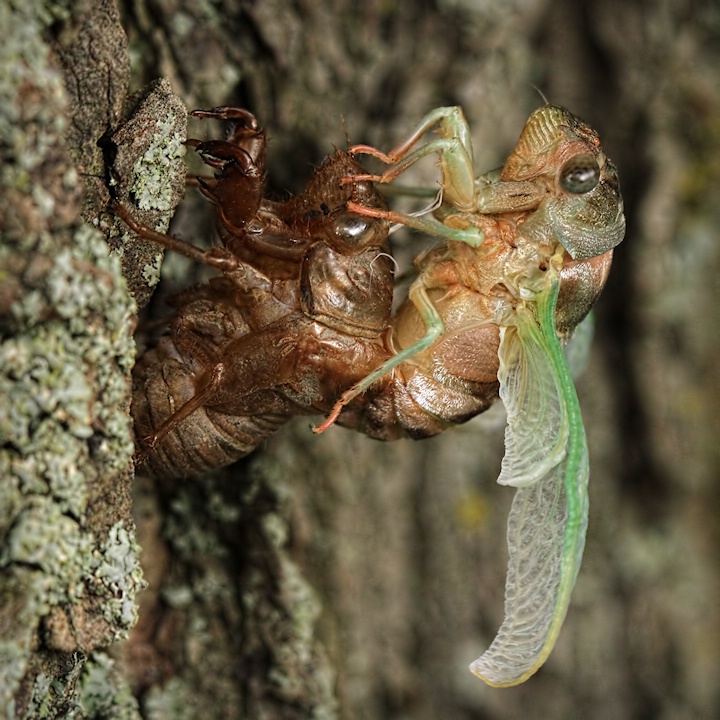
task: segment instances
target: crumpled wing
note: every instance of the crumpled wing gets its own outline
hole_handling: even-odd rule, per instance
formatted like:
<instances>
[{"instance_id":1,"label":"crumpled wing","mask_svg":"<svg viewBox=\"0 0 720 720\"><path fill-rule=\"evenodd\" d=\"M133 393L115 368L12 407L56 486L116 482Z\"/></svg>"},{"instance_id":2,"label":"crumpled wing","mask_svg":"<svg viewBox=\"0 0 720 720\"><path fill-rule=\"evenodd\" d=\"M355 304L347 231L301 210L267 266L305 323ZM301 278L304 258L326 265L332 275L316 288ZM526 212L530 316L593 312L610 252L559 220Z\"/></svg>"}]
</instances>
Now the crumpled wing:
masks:
<instances>
[{"instance_id":1,"label":"crumpled wing","mask_svg":"<svg viewBox=\"0 0 720 720\"><path fill-rule=\"evenodd\" d=\"M470 666L471 671L492 686L512 686L523 682L543 664L553 648L564 620L582 557L588 513L587 485L589 472L586 440L577 397L568 366L554 327L554 314L559 284L555 281L532 302L518 308L512 325L503 328L499 353L500 394L509 415L505 438L506 452L498 482L518 487L508 519L509 562L505 598L505 617L496 637L486 652Z\"/></svg>"}]
</instances>

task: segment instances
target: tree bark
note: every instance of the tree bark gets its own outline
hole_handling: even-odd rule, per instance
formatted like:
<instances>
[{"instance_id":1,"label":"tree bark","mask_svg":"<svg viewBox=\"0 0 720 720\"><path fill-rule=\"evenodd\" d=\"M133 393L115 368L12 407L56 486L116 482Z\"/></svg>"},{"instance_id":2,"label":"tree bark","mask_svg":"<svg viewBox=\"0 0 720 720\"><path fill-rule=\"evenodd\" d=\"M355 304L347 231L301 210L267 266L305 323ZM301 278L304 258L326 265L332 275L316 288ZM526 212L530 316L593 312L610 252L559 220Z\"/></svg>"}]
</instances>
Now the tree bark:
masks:
<instances>
[{"instance_id":1,"label":"tree bark","mask_svg":"<svg viewBox=\"0 0 720 720\"><path fill-rule=\"evenodd\" d=\"M183 0L22 4L13 0L0 7L3 41L0 115L3 199L0 218L0 705L7 718L340 718L344 720L553 717L628 720L720 716L720 627L718 541L718 341L718 197L720 12L714 3L542 0L521 3L357 3L323 0L196 3ZM147 303L159 276L158 249L134 241L108 210L109 188L135 205L142 221L164 229L183 195L185 110L231 104L249 108L269 132L268 185L277 195L301 189L315 164L349 139L389 150L438 105L462 104L473 133L478 174L501 164L531 110L543 102L533 86L598 128L605 150L618 166L628 219L627 239L617 250L608 288L598 303L594 352L578 387L590 447L591 511L585 558L559 644L543 669L522 686L504 691L483 686L466 668L489 644L501 620L506 557L505 527L512 491L495 485L504 443L501 407L434 440L381 444L340 428L315 438L304 419L293 421L257 452L223 473L169 484L132 476L129 389L135 306ZM200 245L211 240L208 209L189 191L173 222L173 232ZM148 314L162 316L161 295L200 279L196 269L169 256ZM396 242L399 261L406 264L419 250L416 235ZM430 161L409 182L433 184L438 172ZM192 121L190 136L208 138L207 122Z\"/></svg>"}]
</instances>

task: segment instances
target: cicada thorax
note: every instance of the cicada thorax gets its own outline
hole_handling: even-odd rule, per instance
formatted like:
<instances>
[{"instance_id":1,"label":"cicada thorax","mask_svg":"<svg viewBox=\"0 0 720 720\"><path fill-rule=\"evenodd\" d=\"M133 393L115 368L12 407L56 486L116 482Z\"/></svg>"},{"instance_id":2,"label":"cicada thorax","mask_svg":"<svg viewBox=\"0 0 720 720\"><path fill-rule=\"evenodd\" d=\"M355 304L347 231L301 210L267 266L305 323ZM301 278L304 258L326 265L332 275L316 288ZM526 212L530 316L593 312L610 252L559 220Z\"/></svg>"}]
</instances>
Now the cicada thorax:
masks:
<instances>
[{"instance_id":1,"label":"cicada thorax","mask_svg":"<svg viewBox=\"0 0 720 720\"><path fill-rule=\"evenodd\" d=\"M388 324L392 294L392 262L387 244L388 223L349 212L345 207L350 200L375 207L386 207L370 182L360 182L344 185L341 180L351 174L359 174L363 169L349 154L338 151L314 172L304 192L285 201L275 201L265 198L255 204L252 218L244 211L238 215L228 210L228 205L237 208L238 204L224 199L205 183L204 191L218 206L218 232L221 242L241 263L237 270L226 274L241 292L251 291L257 299L262 289L269 290L286 305L293 302L293 294L301 293L295 303L308 315L352 334L369 337L378 335ZM233 182L237 169L232 162L222 166L215 180L215 188L222 186L229 174L228 182Z\"/></svg>"}]
</instances>

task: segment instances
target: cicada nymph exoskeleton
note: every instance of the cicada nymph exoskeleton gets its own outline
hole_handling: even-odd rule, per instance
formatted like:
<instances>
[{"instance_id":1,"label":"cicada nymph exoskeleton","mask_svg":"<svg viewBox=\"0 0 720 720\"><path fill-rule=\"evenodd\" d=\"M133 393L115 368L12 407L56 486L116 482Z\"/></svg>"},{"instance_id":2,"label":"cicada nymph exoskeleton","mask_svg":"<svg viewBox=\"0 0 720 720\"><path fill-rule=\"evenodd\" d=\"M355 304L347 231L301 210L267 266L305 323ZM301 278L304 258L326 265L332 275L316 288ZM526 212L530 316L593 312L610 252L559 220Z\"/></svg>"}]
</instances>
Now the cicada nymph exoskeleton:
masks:
<instances>
[{"instance_id":1,"label":"cicada nymph exoskeleton","mask_svg":"<svg viewBox=\"0 0 720 720\"><path fill-rule=\"evenodd\" d=\"M227 465L246 454L293 415L328 413L341 394L389 357L382 338L390 319L393 285L393 263L386 244L388 225L385 220L364 217L346 209L349 201L381 210L385 205L368 180L343 185L342 178L365 172L349 154L337 151L316 170L303 193L286 201L267 200L263 189L265 137L250 112L231 108L219 108L194 114L234 122L228 140L188 141L215 172L214 178L199 178L196 183L217 208L219 246L203 252L183 241L138 226L124 205L115 209L141 236L217 268L221 274L202 286L180 293L166 334L138 360L134 373L133 413L142 471L159 476L184 477Z\"/></svg>"}]
</instances>

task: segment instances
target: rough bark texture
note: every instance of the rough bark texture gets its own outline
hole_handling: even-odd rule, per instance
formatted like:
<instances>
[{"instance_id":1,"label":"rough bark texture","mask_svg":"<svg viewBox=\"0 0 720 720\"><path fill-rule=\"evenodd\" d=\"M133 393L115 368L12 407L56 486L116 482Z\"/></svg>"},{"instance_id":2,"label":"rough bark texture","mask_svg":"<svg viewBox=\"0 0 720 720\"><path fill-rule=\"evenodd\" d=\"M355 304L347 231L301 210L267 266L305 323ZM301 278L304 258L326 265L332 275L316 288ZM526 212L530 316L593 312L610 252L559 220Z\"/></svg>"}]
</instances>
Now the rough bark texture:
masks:
<instances>
[{"instance_id":1,"label":"rough bark texture","mask_svg":"<svg viewBox=\"0 0 720 720\"><path fill-rule=\"evenodd\" d=\"M0 142L2 185L0 273L0 715L10 718L287 718L507 720L522 717L637 720L720 716L720 663L718 434L719 243L720 12L713 2L529 0L523 3L432 1L419 3L144 0L133 2L19 3L0 4ZM492 638L501 620L505 565L505 524L512 490L495 486L502 450L503 413L495 411L435 440L383 445L338 428L317 439L303 419L284 428L264 449L221 475L163 485L136 478L133 509L147 589L142 592L131 497L128 373L132 362L132 305L116 254L108 254L102 235L121 253L128 282L143 303L157 277L157 249L138 246L106 211L109 182L155 227L163 228L182 193L183 109L228 104L249 107L268 130L270 184L278 192L300 189L314 163L349 139L389 149L433 106L461 103L474 133L477 172L499 165L539 98L533 85L595 126L619 168L629 225L597 312L597 335L589 369L578 383L591 454L591 515L585 559L561 639L546 666L523 686L505 691L485 687L466 670ZM175 231L199 243L211 236L191 192L175 219ZM170 257L164 288L183 286L194 270ZM416 238L399 244L400 257L415 255ZM417 181L434 182L432 162L418 171ZM208 136L207 122L191 125L191 136Z\"/></svg>"}]
</instances>

